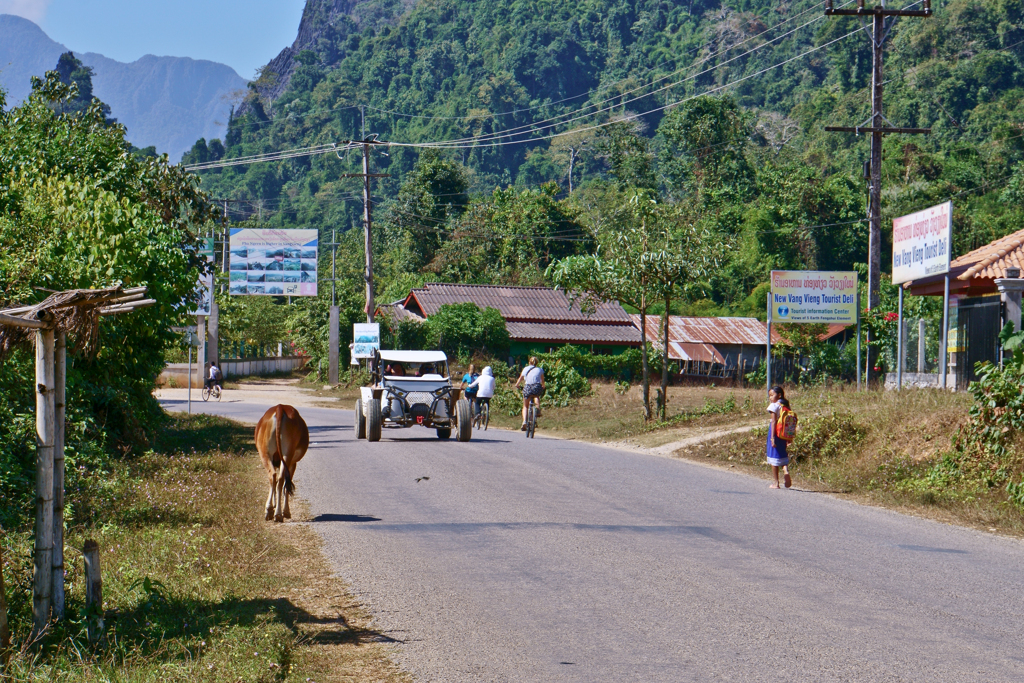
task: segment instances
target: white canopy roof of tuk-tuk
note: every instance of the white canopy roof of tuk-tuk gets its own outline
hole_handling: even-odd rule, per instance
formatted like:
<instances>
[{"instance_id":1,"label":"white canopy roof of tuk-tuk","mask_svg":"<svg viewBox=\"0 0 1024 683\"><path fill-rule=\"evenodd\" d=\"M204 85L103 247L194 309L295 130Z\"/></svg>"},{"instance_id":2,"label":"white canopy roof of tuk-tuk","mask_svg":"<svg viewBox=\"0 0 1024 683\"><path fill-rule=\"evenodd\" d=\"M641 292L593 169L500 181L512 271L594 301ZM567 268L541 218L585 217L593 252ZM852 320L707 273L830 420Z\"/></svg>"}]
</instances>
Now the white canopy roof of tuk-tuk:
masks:
<instances>
[{"instance_id":1,"label":"white canopy roof of tuk-tuk","mask_svg":"<svg viewBox=\"0 0 1024 683\"><path fill-rule=\"evenodd\" d=\"M391 362L412 363L428 363L447 362L446 354L442 351L437 350L433 351L388 350L379 350L380 356L383 361Z\"/></svg>"}]
</instances>

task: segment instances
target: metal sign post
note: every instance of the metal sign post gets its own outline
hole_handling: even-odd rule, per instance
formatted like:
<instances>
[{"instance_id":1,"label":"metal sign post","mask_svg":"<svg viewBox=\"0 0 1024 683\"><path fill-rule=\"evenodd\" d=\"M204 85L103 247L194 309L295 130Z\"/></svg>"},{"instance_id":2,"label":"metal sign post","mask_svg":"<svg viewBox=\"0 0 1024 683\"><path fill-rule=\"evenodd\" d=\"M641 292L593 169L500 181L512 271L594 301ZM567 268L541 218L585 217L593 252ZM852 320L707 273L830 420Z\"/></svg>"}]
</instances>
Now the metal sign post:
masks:
<instances>
[{"instance_id":1,"label":"metal sign post","mask_svg":"<svg viewBox=\"0 0 1024 683\"><path fill-rule=\"evenodd\" d=\"M857 316L856 339L857 368L856 373L857 389L861 390L861 310L860 303L859 290L858 288L857 299Z\"/></svg>"},{"instance_id":2,"label":"metal sign post","mask_svg":"<svg viewBox=\"0 0 1024 683\"><path fill-rule=\"evenodd\" d=\"M905 349L904 319L903 315L904 283L939 274L945 274L944 289L942 356L943 361L940 370L939 387L946 388L946 358L949 276L952 246L952 225L953 201L948 201L914 213L893 219L893 246L892 283L899 286L897 377L897 390L902 389L902 374Z\"/></svg>"}]
</instances>

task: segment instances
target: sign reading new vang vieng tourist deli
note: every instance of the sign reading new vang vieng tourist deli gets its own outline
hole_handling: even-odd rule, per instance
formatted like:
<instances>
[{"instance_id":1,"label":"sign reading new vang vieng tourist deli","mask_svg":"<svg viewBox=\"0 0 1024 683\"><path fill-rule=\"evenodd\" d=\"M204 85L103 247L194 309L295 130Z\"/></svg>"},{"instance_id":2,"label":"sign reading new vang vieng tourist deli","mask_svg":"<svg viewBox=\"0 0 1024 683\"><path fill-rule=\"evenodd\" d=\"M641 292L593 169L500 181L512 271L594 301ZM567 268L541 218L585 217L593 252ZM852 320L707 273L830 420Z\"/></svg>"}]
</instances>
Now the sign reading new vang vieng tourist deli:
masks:
<instances>
[{"instance_id":1,"label":"sign reading new vang vieng tourist deli","mask_svg":"<svg viewBox=\"0 0 1024 683\"><path fill-rule=\"evenodd\" d=\"M952 232L952 200L912 214L893 219L893 259L892 282L898 284L928 276L949 273L950 263Z\"/></svg>"},{"instance_id":2,"label":"sign reading new vang vieng tourist deli","mask_svg":"<svg viewBox=\"0 0 1024 683\"><path fill-rule=\"evenodd\" d=\"M781 323L833 323L856 324L858 320L857 301L857 287L858 277L856 272L830 271L771 271L771 297L770 322Z\"/></svg>"}]
</instances>

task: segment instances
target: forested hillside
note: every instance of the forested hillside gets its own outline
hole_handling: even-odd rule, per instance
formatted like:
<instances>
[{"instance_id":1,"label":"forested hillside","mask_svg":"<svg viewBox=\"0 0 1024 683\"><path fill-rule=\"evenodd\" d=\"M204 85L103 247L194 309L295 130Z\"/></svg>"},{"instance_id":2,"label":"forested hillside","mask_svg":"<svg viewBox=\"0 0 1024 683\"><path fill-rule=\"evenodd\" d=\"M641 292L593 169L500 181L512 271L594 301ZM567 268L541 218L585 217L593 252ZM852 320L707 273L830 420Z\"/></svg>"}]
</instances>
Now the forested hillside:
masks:
<instances>
[{"instance_id":1,"label":"forested hillside","mask_svg":"<svg viewBox=\"0 0 1024 683\"><path fill-rule=\"evenodd\" d=\"M724 262L705 287L693 289L680 310L754 312L763 309L763 295L752 296L772 268L851 268L867 254L866 187L861 174L869 143L863 136L824 132L824 126L861 124L869 115L870 42L854 18L825 18L821 2L769 3L763 0L590 0L586 2L422 0L418 3L309 0L297 42L261 73L223 142L197 143L185 161L206 161L346 140L372 134L393 145L373 149L372 170L392 177L374 181L379 288L391 297L423 279L529 283L544 281L544 268L554 257L590 250L637 187L676 210L676 220L710 228ZM1013 175L1024 150L1024 4L1018 0L955 0L935 5L934 17L898 20L886 49L886 117L896 126L932 127L933 134L885 138L883 211L886 219L954 197L956 255L1023 226L1024 175ZM234 200L232 218L261 216L268 223L347 230L361 222L360 180L339 176L361 170L359 154L351 152L203 171L203 186L215 196ZM358 295L360 242L342 248L354 265L346 275Z\"/></svg>"}]
</instances>

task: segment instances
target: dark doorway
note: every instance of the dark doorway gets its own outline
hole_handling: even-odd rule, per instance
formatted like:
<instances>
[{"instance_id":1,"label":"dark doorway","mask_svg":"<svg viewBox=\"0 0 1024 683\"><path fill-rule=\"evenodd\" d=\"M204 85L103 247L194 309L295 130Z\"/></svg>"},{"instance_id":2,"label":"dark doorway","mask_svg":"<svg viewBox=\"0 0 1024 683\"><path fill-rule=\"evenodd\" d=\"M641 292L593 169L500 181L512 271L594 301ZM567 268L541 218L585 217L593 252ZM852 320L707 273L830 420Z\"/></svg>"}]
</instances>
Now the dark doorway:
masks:
<instances>
[{"instance_id":1,"label":"dark doorway","mask_svg":"<svg viewBox=\"0 0 1024 683\"><path fill-rule=\"evenodd\" d=\"M1000 347L999 336L1002 314L1002 303L999 296L966 298L959 301L958 314L958 345L963 351L958 351L956 369L958 389L963 390L967 388L970 382L977 380L976 363L984 361L998 364Z\"/></svg>"}]
</instances>

